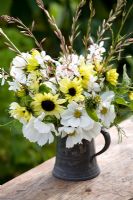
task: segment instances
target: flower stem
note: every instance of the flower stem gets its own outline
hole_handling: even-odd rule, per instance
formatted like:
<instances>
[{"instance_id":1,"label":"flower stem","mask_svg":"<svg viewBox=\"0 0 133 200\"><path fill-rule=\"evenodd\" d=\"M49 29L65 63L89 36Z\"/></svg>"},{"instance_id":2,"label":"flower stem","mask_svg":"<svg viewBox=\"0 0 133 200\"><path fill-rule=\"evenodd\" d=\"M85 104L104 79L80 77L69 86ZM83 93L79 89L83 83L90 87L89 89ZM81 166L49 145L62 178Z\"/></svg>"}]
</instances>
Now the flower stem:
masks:
<instances>
[{"instance_id":1,"label":"flower stem","mask_svg":"<svg viewBox=\"0 0 133 200\"><path fill-rule=\"evenodd\" d=\"M4 32L1 27L0 30L0 34L8 41L11 46L17 53L21 54L21 52L19 50L14 44L8 37Z\"/></svg>"}]
</instances>

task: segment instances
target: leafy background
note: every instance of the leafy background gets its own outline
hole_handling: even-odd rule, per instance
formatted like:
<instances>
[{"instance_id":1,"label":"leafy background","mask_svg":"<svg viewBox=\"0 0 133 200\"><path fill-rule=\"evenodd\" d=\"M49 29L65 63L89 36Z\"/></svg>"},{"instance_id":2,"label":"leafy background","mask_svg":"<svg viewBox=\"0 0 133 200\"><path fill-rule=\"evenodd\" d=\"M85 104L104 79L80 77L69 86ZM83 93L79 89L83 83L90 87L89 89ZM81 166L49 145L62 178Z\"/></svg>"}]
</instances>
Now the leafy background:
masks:
<instances>
[{"instance_id":1,"label":"leafy background","mask_svg":"<svg viewBox=\"0 0 133 200\"><path fill-rule=\"evenodd\" d=\"M0 87L0 124L4 124L8 122L12 122L4 126L0 126L0 184L2 184L29 169L30 169L55 155L55 144L49 145L42 148L35 144L33 144L28 141L22 136L21 129L21 125L17 122L9 118L8 112L8 108L10 103L14 98L13 94L9 93L7 85L3 86L5 87ZM34 0L25 0L21 1L11 0L0 0L0 15L7 14L16 17L20 18L27 26L31 26L32 20L34 19L36 23L34 33L39 41L44 37L47 38L44 44L44 48L48 53L54 57L57 57L59 54L59 42L53 33L52 30L47 21L47 19L37 6ZM62 31L68 41L68 35L71 29L72 17L79 0L44 0L46 7L49 11L55 18L58 25ZM0 25L11 39L21 51L27 51L35 47L34 41L24 36L17 30L15 26L6 24L0 20ZM97 28L104 18L107 18L110 10L116 6L116 0L93 0L94 6L96 10L96 15L92 25L92 35L95 39L96 36ZM82 15L79 20L80 28L81 31L76 43L75 47L78 52L81 53L83 49L82 41L82 37L86 30L87 23L87 19L89 15L88 5L86 4L83 9ZM4 39L0 37L0 67L4 67L9 71L10 63L15 54L7 49L4 44ZM124 63L126 63L130 77L132 77L133 71L133 58L124 56L127 55L133 56L133 47L128 47L123 55L125 58L120 61L116 63L119 72L122 73L122 67ZM123 34L128 33L133 30L133 13L132 11L123 30ZM120 22L120 18L119 17L114 25L114 32L117 33ZM120 114L122 120L125 116L126 110L124 110ZM131 6L132 0L128 0L127 6L127 10Z\"/></svg>"}]
</instances>

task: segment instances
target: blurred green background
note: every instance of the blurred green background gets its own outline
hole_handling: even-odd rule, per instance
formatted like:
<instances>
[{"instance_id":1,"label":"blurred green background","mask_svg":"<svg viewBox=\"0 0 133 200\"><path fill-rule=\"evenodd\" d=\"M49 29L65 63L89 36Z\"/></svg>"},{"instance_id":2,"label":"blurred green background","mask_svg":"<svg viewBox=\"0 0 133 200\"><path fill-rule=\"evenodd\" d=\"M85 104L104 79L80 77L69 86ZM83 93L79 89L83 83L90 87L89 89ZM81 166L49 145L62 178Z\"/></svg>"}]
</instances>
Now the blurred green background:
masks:
<instances>
[{"instance_id":1,"label":"blurred green background","mask_svg":"<svg viewBox=\"0 0 133 200\"><path fill-rule=\"evenodd\" d=\"M28 141L22 136L21 129L21 125L17 122L14 121L6 126L0 127L0 184L2 184L29 169L30 169L46 160L55 155L55 144L49 145L42 148L35 144L33 144ZM27 26L31 26L32 20L36 20L34 33L39 41L44 37L47 38L44 44L44 49L51 55L55 58L59 55L59 41L53 33L47 21L47 19L37 6L34 0L0 0L0 15L5 14L20 18ZM55 18L58 25L62 31L68 41L68 35L71 29L72 17L79 0L44 0L46 7L49 11ZM116 0L93 0L94 6L96 10L96 15L93 21L92 28L92 34L95 39L96 36L97 28L104 18L107 18L110 10L116 6ZM35 47L34 41L24 36L12 25L8 25L1 21L0 26L3 28L5 32L21 51L27 51ZM8 92L8 88L6 84L4 87L0 87L0 124L4 124L12 120L8 114L8 108L10 103L14 98L12 94ZM81 32L76 42L75 47L80 54L83 48L82 41L82 37L86 30L87 23L87 19L89 15L88 5L86 4L83 9L83 11L79 21ZM15 55L14 53L8 50L4 43L4 39L0 37L0 67L5 67L5 69L9 70L11 60ZM132 47L128 47L123 55L124 58L119 62L117 64L119 73L121 73L123 64L126 63L128 67L128 72L132 78L133 70L133 58L126 58L125 55L133 55L133 45ZM133 11L132 11L123 30L123 33L128 33L133 31ZM114 30L116 34L120 23L120 19L119 17L114 26ZM127 6L127 10L131 6L132 0L128 0ZM123 111L121 115L126 115Z\"/></svg>"}]
</instances>

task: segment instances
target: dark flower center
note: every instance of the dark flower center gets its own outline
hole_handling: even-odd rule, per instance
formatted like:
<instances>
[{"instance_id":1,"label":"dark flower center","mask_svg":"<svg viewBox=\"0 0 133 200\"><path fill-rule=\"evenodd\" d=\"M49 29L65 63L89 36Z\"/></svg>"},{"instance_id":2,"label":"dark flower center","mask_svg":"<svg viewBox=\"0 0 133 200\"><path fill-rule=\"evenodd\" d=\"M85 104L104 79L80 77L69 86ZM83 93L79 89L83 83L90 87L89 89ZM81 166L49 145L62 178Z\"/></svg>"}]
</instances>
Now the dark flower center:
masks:
<instances>
[{"instance_id":1,"label":"dark flower center","mask_svg":"<svg viewBox=\"0 0 133 200\"><path fill-rule=\"evenodd\" d=\"M41 103L43 109L46 111L53 111L55 107L55 105L53 101L49 100L42 101L42 105Z\"/></svg>"},{"instance_id":2,"label":"dark flower center","mask_svg":"<svg viewBox=\"0 0 133 200\"><path fill-rule=\"evenodd\" d=\"M69 95L74 96L76 95L76 91L75 88L71 88L68 90L69 92L68 91Z\"/></svg>"}]
</instances>

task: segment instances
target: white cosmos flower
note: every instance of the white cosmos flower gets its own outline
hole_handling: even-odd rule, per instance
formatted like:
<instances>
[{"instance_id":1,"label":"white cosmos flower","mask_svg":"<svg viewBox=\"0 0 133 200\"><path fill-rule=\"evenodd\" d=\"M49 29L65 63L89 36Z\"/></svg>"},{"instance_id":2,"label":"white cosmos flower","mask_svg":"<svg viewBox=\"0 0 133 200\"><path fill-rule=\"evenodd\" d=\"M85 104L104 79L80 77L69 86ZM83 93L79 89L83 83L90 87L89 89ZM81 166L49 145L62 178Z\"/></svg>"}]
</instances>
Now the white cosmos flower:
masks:
<instances>
[{"instance_id":1,"label":"white cosmos flower","mask_svg":"<svg viewBox=\"0 0 133 200\"><path fill-rule=\"evenodd\" d=\"M66 147L69 148L73 147L75 144L79 144L82 143L82 139L87 139L85 140L91 141L93 137L94 138L100 133L101 127L100 123L96 122L90 118L83 107L79 106L76 102L72 102L72 103L68 105L68 109L64 111L61 115L61 123L63 126L58 129L59 135L61 135L61 137L63 137L67 136L66 143Z\"/></svg>"},{"instance_id":2,"label":"white cosmos flower","mask_svg":"<svg viewBox=\"0 0 133 200\"><path fill-rule=\"evenodd\" d=\"M56 132L54 125L51 123L45 124L47 123L42 122L42 120L43 120L45 116L43 112L43 114L37 118L33 117L31 119L28 123L23 126L23 131L24 137L25 137L30 140L28 141L35 142L36 142L41 146L45 145L48 141L49 145L51 143L54 141L54 137L52 133L52 132Z\"/></svg>"},{"instance_id":3,"label":"white cosmos flower","mask_svg":"<svg viewBox=\"0 0 133 200\"><path fill-rule=\"evenodd\" d=\"M68 127L64 126L59 128L58 130L60 135L62 136L60 137L64 137L67 136L66 142L66 146L67 148L71 148L76 144L81 144L83 139L85 139L89 141L90 141L98 135L99 135L101 130L101 126L100 123L94 122L91 126L80 128L82 127L73 128L75 127Z\"/></svg>"},{"instance_id":4,"label":"white cosmos flower","mask_svg":"<svg viewBox=\"0 0 133 200\"><path fill-rule=\"evenodd\" d=\"M111 123L113 123L114 120L116 116L115 112L114 105L111 105L112 100L113 102L114 96L114 92L112 91L108 91L104 93L101 96L101 102L97 110L97 114L99 118L99 120L100 118L102 122L105 127L108 128L110 127Z\"/></svg>"},{"instance_id":5,"label":"white cosmos flower","mask_svg":"<svg viewBox=\"0 0 133 200\"><path fill-rule=\"evenodd\" d=\"M105 102L110 102L110 104L113 100L115 96L115 93L112 91L107 91L105 92L101 95L101 98L104 103Z\"/></svg>"},{"instance_id":6,"label":"white cosmos flower","mask_svg":"<svg viewBox=\"0 0 133 200\"><path fill-rule=\"evenodd\" d=\"M94 138L98 136L100 134L101 128L101 124L97 122L93 121L95 122L91 125L93 126L84 127L86 128L81 128L79 127L77 131L78 133L82 135L82 138L87 140L90 141Z\"/></svg>"},{"instance_id":7,"label":"white cosmos flower","mask_svg":"<svg viewBox=\"0 0 133 200\"><path fill-rule=\"evenodd\" d=\"M76 131L77 129L78 128L70 127L62 126L64 127L60 127L58 130L60 136L61 135L62 138L66 136L67 136L66 143L66 147L68 148L72 148L75 144L79 144L82 143L82 134Z\"/></svg>"},{"instance_id":8,"label":"white cosmos flower","mask_svg":"<svg viewBox=\"0 0 133 200\"><path fill-rule=\"evenodd\" d=\"M61 115L61 124L65 126L78 127L84 127L91 126L94 122L88 115L84 108L80 106L75 102L74 101L68 105L68 109L64 111Z\"/></svg>"}]
</instances>

